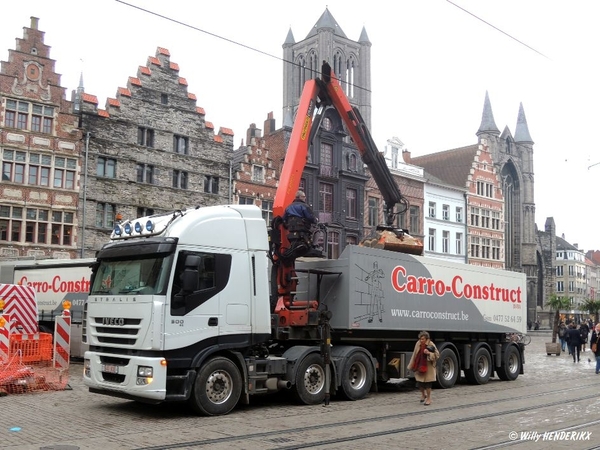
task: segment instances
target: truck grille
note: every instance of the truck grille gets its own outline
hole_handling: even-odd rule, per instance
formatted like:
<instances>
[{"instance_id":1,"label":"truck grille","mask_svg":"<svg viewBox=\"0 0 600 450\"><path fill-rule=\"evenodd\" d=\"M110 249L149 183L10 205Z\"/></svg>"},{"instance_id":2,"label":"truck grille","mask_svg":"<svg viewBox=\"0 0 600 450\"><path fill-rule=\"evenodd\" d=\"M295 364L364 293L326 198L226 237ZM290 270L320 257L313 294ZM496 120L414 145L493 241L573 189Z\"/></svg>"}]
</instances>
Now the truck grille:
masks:
<instances>
[{"instance_id":1,"label":"truck grille","mask_svg":"<svg viewBox=\"0 0 600 450\"><path fill-rule=\"evenodd\" d=\"M110 318L96 317L92 320L89 320L89 325L91 329L91 335L95 336L100 344L131 347L135 345L137 341L141 327L141 319L131 319L133 318L121 319L117 323L111 324L115 321Z\"/></svg>"}]
</instances>

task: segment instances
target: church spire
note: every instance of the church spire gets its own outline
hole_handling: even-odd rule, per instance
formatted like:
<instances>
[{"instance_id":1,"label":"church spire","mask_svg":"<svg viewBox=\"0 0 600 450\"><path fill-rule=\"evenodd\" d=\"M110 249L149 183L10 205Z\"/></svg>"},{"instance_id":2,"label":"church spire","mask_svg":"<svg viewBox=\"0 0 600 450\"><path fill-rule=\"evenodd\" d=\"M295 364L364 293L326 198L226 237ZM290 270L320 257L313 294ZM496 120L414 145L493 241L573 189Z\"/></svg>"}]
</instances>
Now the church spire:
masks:
<instances>
[{"instance_id":1,"label":"church spire","mask_svg":"<svg viewBox=\"0 0 600 450\"><path fill-rule=\"evenodd\" d=\"M488 92L486 91L483 111L481 124L476 134L478 136L481 134L486 133L498 135L501 133L495 123L491 106L491 101L490 103Z\"/></svg>"},{"instance_id":2,"label":"church spire","mask_svg":"<svg viewBox=\"0 0 600 450\"><path fill-rule=\"evenodd\" d=\"M530 135L522 103L520 103L519 111L517 121L514 140L518 143L527 143L532 144L534 143Z\"/></svg>"},{"instance_id":3,"label":"church spire","mask_svg":"<svg viewBox=\"0 0 600 450\"><path fill-rule=\"evenodd\" d=\"M327 7L326 9L319 19L315 24L305 39L307 39L317 34L319 30L326 29L332 31L336 35L347 39L347 37L333 16L329 11Z\"/></svg>"},{"instance_id":4,"label":"church spire","mask_svg":"<svg viewBox=\"0 0 600 450\"><path fill-rule=\"evenodd\" d=\"M363 26L358 42L362 44L371 44L366 31L366 28Z\"/></svg>"},{"instance_id":5,"label":"church spire","mask_svg":"<svg viewBox=\"0 0 600 450\"><path fill-rule=\"evenodd\" d=\"M286 46L292 45L295 44L295 40L293 35L291 27L290 28L287 35L287 36L283 45Z\"/></svg>"}]
</instances>

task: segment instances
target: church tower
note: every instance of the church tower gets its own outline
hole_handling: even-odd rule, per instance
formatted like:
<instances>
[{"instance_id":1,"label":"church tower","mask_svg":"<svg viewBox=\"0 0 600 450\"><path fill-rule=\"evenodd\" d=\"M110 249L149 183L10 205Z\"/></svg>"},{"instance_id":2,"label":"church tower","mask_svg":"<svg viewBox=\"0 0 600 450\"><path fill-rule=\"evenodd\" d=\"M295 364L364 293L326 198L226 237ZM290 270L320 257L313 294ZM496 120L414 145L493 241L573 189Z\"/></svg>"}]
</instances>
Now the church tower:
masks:
<instances>
[{"instance_id":1,"label":"church tower","mask_svg":"<svg viewBox=\"0 0 600 450\"><path fill-rule=\"evenodd\" d=\"M480 141L486 138L494 162L501 177L505 203L504 221L505 227L505 245L504 254L506 270L523 271L527 277L527 297L528 319L535 320L536 314L536 306L542 307L544 302L543 282L539 277L543 276L541 248L537 241L535 218L533 155L533 141L530 135L522 103L520 104L514 138L507 126L501 134L495 123L489 98L486 91L481 124L476 134Z\"/></svg>"},{"instance_id":2,"label":"church tower","mask_svg":"<svg viewBox=\"0 0 600 450\"><path fill-rule=\"evenodd\" d=\"M361 156L356 146L349 137L341 118L335 109L330 107L324 113L322 122L309 150L308 160L299 183L320 222L327 225L327 230L316 237L316 243L326 249L328 258L337 258L348 244L357 244L363 238L366 203L366 183L369 178L363 164L359 163ZM364 26L357 42L348 38L327 8L304 39L297 43L290 29L283 45L283 128L292 126L305 81L319 77L323 61L329 63L340 82L351 105L358 108L367 126L371 129L371 45Z\"/></svg>"},{"instance_id":3,"label":"church tower","mask_svg":"<svg viewBox=\"0 0 600 450\"><path fill-rule=\"evenodd\" d=\"M339 80L351 104L359 108L361 114L367 126L371 129L371 43L363 26L358 42L348 38L328 9L326 9L303 41L295 42L291 28L283 45L284 66L283 73L283 124L291 126L304 84L307 80L319 76L323 61L328 62Z\"/></svg>"}]
</instances>

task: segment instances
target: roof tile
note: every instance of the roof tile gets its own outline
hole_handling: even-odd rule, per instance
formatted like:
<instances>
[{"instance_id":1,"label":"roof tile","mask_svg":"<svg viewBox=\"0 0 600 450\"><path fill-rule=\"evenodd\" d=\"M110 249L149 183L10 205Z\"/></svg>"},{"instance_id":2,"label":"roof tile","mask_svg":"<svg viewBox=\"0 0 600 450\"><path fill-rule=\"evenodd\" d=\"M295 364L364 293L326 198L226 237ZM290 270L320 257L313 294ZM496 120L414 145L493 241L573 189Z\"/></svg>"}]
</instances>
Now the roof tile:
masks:
<instances>
[{"instance_id":1,"label":"roof tile","mask_svg":"<svg viewBox=\"0 0 600 450\"><path fill-rule=\"evenodd\" d=\"M149 57L149 62L155 65L160 67L161 65L161 63L159 59L155 57Z\"/></svg>"},{"instance_id":2,"label":"roof tile","mask_svg":"<svg viewBox=\"0 0 600 450\"><path fill-rule=\"evenodd\" d=\"M204 108L200 107L196 107L196 112L199 114L204 115L206 114Z\"/></svg>"},{"instance_id":3,"label":"roof tile","mask_svg":"<svg viewBox=\"0 0 600 450\"><path fill-rule=\"evenodd\" d=\"M101 109L98 110L98 115L102 117L106 117L106 118L110 117L109 113L105 110Z\"/></svg>"},{"instance_id":4,"label":"roof tile","mask_svg":"<svg viewBox=\"0 0 600 450\"><path fill-rule=\"evenodd\" d=\"M175 71L179 71L180 69L178 64L173 62L170 62L170 69Z\"/></svg>"},{"instance_id":5,"label":"roof tile","mask_svg":"<svg viewBox=\"0 0 600 450\"><path fill-rule=\"evenodd\" d=\"M467 187L468 177L479 148L478 144L417 157L411 157L410 165L411 164L424 168L426 172L453 186L458 186L462 188Z\"/></svg>"},{"instance_id":6,"label":"roof tile","mask_svg":"<svg viewBox=\"0 0 600 450\"><path fill-rule=\"evenodd\" d=\"M142 85L140 79L135 77L129 77L129 82L134 85L140 86Z\"/></svg>"},{"instance_id":7,"label":"roof tile","mask_svg":"<svg viewBox=\"0 0 600 450\"><path fill-rule=\"evenodd\" d=\"M109 98L107 99L109 106L117 107L119 107L121 106L119 100L111 98Z\"/></svg>"},{"instance_id":8,"label":"roof tile","mask_svg":"<svg viewBox=\"0 0 600 450\"><path fill-rule=\"evenodd\" d=\"M118 94L125 96L130 97L132 96L131 92L129 89L121 87L119 87L118 90Z\"/></svg>"},{"instance_id":9,"label":"roof tile","mask_svg":"<svg viewBox=\"0 0 600 450\"><path fill-rule=\"evenodd\" d=\"M187 86L188 84L187 80L185 78L181 77L180 76L178 80L179 84Z\"/></svg>"},{"instance_id":10,"label":"roof tile","mask_svg":"<svg viewBox=\"0 0 600 450\"><path fill-rule=\"evenodd\" d=\"M206 121L205 123L205 127L211 129L215 130L214 129L214 125L210 121Z\"/></svg>"},{"instance_id":11,"label":"roof tile","mask_svg":"<svg viewBox=\"0 0 600 450\"><path fill-rule=\"evenodd\" d=\"M214 141L219 143L223 143L224 141L222 137L218 135L215 135L214 137Z\"/></svg>"},{"instance_id":12,"label":"roof tile","mask_svg":"<svg viewBox=\"0 0 600 450\"><path fill-rule=\"evenodd\" d=\"M197 101L197 99L196 95L192 93L188 93L188 98L195 101L196 99Z\"/></svg>"},{"instance_id":13,"label":"roof tile","mask_svg":"<svg viewBox=\"0 0 600 450\"><path fill-rule=\"evenodd\" d=\"M234 133L232 129L224 127L220 127L220 134L231 135L229 136L234 136Z\"/></svg>"},{"instance_id":14,"label":"roof tile","mask_svg":"<svg viewBox=\"0 0 600 450\"><path fill-rule=\"evenodd\" d=\"M158 47L157 50L158 53L166 56L170 56L170 53L168 49L160 47Z\"/></svg>"},{"instance_id":15,"label":"roof tile","mask_svg":"<svg viewBox=\"0 0 600 450\"><path fill-rule=\"evenodd\" d=\"M96 96L94 95L83 93L82 96L82 100L85 102L95 104L97 105L98 104L98 100Z\"/></svg>"},{"instance_id":16,"label":"roof tile","mask_svg":"<svg viewBox=\"0 0 600 450\"><path fill-rule=\"evenodd\" d=\"M150 76L151 74L151 70L146 66L139 66L139 70L141 74Z\"/></svg>"}]
</instances>

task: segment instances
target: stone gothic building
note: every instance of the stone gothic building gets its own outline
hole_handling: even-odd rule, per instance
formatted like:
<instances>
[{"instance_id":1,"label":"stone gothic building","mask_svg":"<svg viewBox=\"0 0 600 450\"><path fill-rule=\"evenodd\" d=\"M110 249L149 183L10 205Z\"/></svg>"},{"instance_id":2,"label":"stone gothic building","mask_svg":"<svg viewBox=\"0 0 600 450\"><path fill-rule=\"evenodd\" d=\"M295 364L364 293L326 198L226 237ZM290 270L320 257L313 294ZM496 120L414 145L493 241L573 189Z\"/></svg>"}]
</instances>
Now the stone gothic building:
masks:
<instances>
[{"instance_id":1,"label":"stone gothic building","mask_svg":"<svg viewBox=\"0 0 600 450\"><path fill-rule=\"evenodd\" d=\"M494 164L501 179L501 185L504 195L505 269L524 272L527 277L527 295L528 319L535 320L536 311L544 307L544 303L553 291L545 278L553 269L546 267L548 263L544 256L543 248L536 229L535 216L533 150L534 142L531 138L522 103L519 108L514 137L506 126L501 134L495 123L490 100L486 91L481 124L476 134L480 142L485 141L489 147Z\"/></svg>"},{"instance_id":2,"label":"stone gothic building","mask_svg":"<svg viewBox=\"0 0 600 450\"><path fill-rule=\"evenodd\" d=\"M355 244L362 240L366 206L364 202L368 177L357 148L350 142L339 114L332 107L325 112L320 131L314 140L300 186L307 193L307 200L312 206L320 222L328 225L327 245L329 257L335 258L349 242ZM370 128L371 112L370 42L364 27L357 42L348 38L327 8L305 38L297 43L290 29L283 46L284 67L283 72L283 126L291 127L304 84L308 80L319 76L323 60L327 61L338 78L351 104L359 109L366 124Z\"/></svg>"},{"instance_id":3,"label":"stone gothic building","mask_svg":"<svg viewBox=\"0 0 600 450\"><path fill-rule=\"evenodd\" d=\"M230 163L233 151L233 131L222 127L216 134L214 125L205 119L205 109L196 105L196 96L188 90L188 82L180 74L179 65L171 60L169 50L158 47L155 56L148 57L146 64L138 67L136 75L129 77L126 87L118 87L115 98L107 98L105 108L99 108L97 97L83 91L82 85L75 98L81 105L81 126L85 136L83 155L84 188L81 192L80 213L82 224L80 244L82 256L92 256L109 237L115 221L120 217L133 218L187 207L226 204L231 202L233 181L230 172Z\"/></svg>"}]
</instances>

